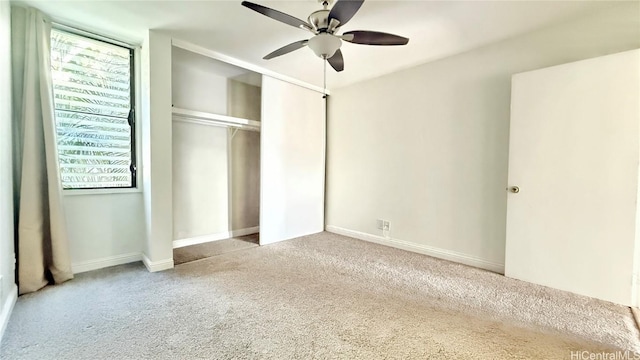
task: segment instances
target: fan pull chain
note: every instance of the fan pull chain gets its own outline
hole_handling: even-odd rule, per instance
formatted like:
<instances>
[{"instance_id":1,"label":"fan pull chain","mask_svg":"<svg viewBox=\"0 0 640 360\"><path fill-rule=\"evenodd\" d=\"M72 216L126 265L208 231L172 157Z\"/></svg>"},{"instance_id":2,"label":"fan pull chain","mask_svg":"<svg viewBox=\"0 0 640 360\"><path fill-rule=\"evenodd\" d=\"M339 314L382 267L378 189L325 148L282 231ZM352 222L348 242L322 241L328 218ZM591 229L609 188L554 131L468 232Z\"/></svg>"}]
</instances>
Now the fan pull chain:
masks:
<instances>
[{"instance_id":1,"label":"fan pull chain","mask_svg":"<svg viewBox=\"0 0 640 360\"><path fill-rule=\"evenodd\" d=\"M323 75L324 82L324 86L323 90L324 96L322 97L326 99L327 95L326 88L327 90L326 83L326 67L327 61L326 58L323 62L324 68L323 72L324 76Z\"/></svg>"}]
</instances>

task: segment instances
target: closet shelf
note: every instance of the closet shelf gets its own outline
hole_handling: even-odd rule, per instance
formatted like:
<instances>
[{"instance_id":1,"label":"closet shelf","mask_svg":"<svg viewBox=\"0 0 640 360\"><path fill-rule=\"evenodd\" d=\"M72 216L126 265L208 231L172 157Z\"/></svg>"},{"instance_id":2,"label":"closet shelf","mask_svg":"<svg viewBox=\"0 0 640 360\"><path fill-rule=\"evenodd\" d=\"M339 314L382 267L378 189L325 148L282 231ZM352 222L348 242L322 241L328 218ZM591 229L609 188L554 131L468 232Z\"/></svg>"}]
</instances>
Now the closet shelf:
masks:
<instances>
[{"instance_id":1,"label":"closet shelf","mask_svg":"<svg viewBox=\"0 0 640 360\"><path fill-rule=\"evenodd\" d=\"M205 125L221 126L236 127L244 130L259 131L261 123L257 121L240 118L217 114L191 110L181 108L173 107L172 112L174 120L200 124Z\"/></svg>"}]
</instances>

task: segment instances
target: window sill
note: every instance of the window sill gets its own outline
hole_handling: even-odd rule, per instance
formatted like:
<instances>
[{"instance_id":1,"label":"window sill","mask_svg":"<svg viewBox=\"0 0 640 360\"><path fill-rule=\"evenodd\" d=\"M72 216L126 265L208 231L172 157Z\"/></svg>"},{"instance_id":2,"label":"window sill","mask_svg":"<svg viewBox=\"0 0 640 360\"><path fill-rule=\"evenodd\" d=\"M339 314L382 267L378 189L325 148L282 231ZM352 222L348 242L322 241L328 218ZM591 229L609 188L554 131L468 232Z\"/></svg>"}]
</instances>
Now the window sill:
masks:
<instances>
[{"instance_id":1,"label":"window sill","mask_svg":"<svg viewBox=\"0 0 640 360\"><path fill-rule=\"evenodd\" d=\"M143 192L141 188L124 188L120 189L116 188L110 188L106 189L74 189L76 190L68 189L63 189L62 194L65 196L90 195L107 195L118 194L139 193Z\"/></svg>"}]
</instances>

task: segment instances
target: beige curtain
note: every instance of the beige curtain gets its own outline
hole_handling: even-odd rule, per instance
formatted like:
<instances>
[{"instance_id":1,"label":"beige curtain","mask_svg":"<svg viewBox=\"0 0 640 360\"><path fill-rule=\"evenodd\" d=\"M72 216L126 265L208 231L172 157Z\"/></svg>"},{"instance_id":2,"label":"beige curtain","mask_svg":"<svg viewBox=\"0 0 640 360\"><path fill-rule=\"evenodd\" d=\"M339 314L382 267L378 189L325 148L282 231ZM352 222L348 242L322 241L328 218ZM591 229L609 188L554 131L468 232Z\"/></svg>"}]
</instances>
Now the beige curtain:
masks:
<instances>
[{"instance_id":1,"label":"beige curtain","mask_svg":"<svg viewBox=\"0 0 640 360\"><path fill-rule=\"evenodd\" d=\"M51 22L35 9L18 7L12 7L12 45L14 128L13 134L14 144L14 192L17 236L18 278L19 293L23 294L35 291L50 283L60 283L72 278L66 226L63 210L61 185L57 157L53 94L50 66L50 44Z\"/></svg>"}]
</instances>

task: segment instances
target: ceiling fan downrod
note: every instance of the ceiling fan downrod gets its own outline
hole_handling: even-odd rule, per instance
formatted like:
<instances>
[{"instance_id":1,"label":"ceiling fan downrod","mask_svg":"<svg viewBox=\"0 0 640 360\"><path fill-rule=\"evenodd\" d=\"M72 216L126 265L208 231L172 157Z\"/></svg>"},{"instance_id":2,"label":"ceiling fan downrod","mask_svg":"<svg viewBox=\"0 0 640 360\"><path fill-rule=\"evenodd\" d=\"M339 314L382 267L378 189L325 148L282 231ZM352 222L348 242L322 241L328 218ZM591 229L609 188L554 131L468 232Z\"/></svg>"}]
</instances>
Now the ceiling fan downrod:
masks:
<instances>
[{"instance_id":1,"label":"ceiling fan downrod","mask_svg":"<svg viewBox=\"0 0 640 360\"><path fill-rule=\"evenodd\" d=\"M320 2L324 9L327 10L329 6L330 6L333 1L334 0L318 0L318 2Z\"/></svg>"}]
</instances>

